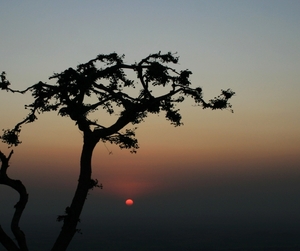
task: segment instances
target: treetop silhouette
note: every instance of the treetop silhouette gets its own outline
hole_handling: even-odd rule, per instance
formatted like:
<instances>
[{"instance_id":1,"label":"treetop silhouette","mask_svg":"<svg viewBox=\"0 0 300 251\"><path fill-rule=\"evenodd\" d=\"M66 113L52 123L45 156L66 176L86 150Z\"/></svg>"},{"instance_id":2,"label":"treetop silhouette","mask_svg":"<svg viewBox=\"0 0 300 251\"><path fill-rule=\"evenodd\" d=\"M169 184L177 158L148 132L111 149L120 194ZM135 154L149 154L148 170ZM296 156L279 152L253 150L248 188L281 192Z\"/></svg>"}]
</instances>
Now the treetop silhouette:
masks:
<instances>
[{"instance_id":1,"label":"treetop silhouette","mask_svg":"<svg viewBox=\"0 0 300 251\"><path fill-rule=\"evenodd\" d=\"M193 99L197 105L205 109L209 108L213 110L231 109L231 105L228 101L235 93L230 89L222 90L220 95L208 101L204 101L201 87L192 87L189 78L192 72L188 70L175 70L179 58L175 54L169 53L163 54L159 52L148 56L137 62L130 64L124 63L124 57L114 53L106 55L101 54L88 62L55 74L49 78L55 80L55 84L49 84L41 81L23 90L16 90L11 88L4 71L1 75L0 89L15 93L23 94L30 92L33 98L33 102L24 106L29 110L29 114L12 129L6 129L1 137L2 141L10 146L18 146L21 142L19 138L22 126L35 121L41 113L53 111L57 111L60 116L69 117L74 121L79 130L83 132L83 145L80 163L80 174L77 188L71 205L67 207L65 215L59 217L64 221L62 229L52 250L65 250L70 242L77 229L76 227L89 189L97 185L97 180L91 179L91 161L93 149L99 141L114 143L121 148L127 148L134 154L139 147L138 142L135 136L136 125L142 122L149 113L156 114L163 112L167 120L174 126L182 126L182 118L177 105L189 97ZM91 114L101 108L110 115L117 115L115 121L108 126L104 126L106 121L99 119L92 119ZM130 123L134 128L126 128Z\"/></svg>"},{"instance_id":2,"label":"treetop silhouette","mask_svg":"<svg viewBox=\"0 0 300 251\"><path fill-rule=\"evenodd\" d=\"M27 117L11 130L6 130L1 138L6 144L17 146L20 142L18 138L22 124L34 122L37 118L37 114L57 110L59 115L68 116L75 121L80 131L92 132L97 139L117 144L122 148L132 148L133 152L138 147L137 141L134 137L134 130L127 130L123 133L117 132L129 123L138 124L150 113L158 113L164 110L166 119L170 121L173 125L178 126L182 124L179 109L176 109L176 104L184 101L185 97L190 96L195 100L196 104L204 108L219 109L232 108L228 101L234 94L230 89L222 91L221 95L205 102L202 97L202 87L191 88L189 77L192 73L188 70L177 71L165 64L171 63L177 64L179 58L170 53L164 54L159 53L150 55L137 63L129 65L124 63L124 55L120 56L115 53L107 55L100 55L86 63L78 65L76 69L70 68L60 73L52 75L49 79L56 79L56 85L51 85L43 82L39 82L22 91L14 90L9 87L10 84L3 71L1 78L0 88L7 91L23 93L30 91L34 99L33 103L25 106L30 111ZM89 120L87 115L101 107L110 114L114 114L116 106L123 109L117 121L109 127L105 127L96 121ZM152 90L157 86L170 87L165 94L155 97ZM128 79L125 72L128 68L136 74L138 82ZM138 87L140 90L138 96L130 96L126 90ZM98 99L93 103L85 103L85 99L94 95ZM108 81L107 86L99 81ZM103 64L98 68L96 63Z\"/></svg>"}]
</instances>

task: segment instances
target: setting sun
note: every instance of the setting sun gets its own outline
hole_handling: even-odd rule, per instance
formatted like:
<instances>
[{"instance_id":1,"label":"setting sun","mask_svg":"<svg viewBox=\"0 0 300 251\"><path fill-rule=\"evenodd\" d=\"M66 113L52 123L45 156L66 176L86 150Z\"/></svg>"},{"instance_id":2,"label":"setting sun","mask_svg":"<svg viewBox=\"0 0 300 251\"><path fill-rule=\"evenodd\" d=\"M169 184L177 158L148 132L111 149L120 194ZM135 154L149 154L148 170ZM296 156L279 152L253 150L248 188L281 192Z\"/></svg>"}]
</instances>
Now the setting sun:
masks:
<instances>
[{"instance_id":1,"label":"setting sun","mask_svg":"<svg viewBox=\"0 0 300 251\"><path fill-rule=\"evenodd\" d=\"M132 206L134 202L133 201L132 199L127 199L125 202L127 206Z\"/></svg>"}]
</instances>

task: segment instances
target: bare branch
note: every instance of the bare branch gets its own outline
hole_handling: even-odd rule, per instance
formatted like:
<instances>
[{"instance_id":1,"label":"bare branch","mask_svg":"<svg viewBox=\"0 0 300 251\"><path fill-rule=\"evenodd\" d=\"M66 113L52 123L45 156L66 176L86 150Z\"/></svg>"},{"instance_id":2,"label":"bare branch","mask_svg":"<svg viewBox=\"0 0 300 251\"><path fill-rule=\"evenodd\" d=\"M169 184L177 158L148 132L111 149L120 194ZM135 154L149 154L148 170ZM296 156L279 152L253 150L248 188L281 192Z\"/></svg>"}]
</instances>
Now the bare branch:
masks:
<instances>
[{"instance_id":1,"label":"bare branch","mask_svg":"<svg viewBox=\"0 0 300 251\"><path fill-rule=\"evenodd\" d=\"M28 199L28 195L25 187L20 180L13 180L7 176L7 170L9 166L9 160L14 152L12 150L7 158L0 150L0 159L2 163L0 171L0 184L6 185L12 188L18 192L20 196L19 200L15 206L14 205L15 211L11 223L11 229L19 245L20 249L11 249L14 250L18 250L27 251L28 249L24 232L20 229L19 224L24 209L25 209ZM2 228L0 230L0 239L1 243L5 246L10 246L13 248L15 248L12 242L13 242L4 232Z\"/></svg>"},{"instance_id":2,"label":"bare branch","mask_svg":"<svg viewBox=\"0 0 300 251\"><path fill-rule=\"evenodd\" d=\"M0 243L9 251L21 251L11 238L7 235L0 225Z\"/></svg>"}]
</instances>

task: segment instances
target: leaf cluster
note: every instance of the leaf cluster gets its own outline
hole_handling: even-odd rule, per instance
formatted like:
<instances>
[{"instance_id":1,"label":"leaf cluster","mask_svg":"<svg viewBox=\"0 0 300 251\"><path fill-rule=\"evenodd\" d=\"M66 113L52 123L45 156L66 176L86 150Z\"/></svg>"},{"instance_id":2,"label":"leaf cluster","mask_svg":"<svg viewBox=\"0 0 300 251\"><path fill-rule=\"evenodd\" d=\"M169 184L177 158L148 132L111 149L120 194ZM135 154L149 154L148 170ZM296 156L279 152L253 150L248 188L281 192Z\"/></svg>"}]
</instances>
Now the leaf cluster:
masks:
<instances>
[{"instance_id":1,"label":"leaf cluster","mask_svg":"<svg viewBox=\"0 0 300 251\"><path fill-rule=\"evenodd\" d=\"M1 79L0 84L0 89L3 90L8 90L8 85L9 87L10 83L6 78L6 73L3 71L0 76Z\"/></svg>"}]
</instances>

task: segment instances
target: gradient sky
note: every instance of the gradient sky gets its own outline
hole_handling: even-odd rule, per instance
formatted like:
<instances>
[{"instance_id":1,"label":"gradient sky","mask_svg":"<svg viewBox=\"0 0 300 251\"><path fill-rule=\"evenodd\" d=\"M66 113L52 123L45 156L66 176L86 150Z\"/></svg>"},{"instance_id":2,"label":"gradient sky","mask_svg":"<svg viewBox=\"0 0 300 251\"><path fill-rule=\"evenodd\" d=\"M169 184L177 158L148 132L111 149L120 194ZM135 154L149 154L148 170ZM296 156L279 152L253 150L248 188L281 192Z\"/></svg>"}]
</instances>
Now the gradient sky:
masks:
<instances>
[{"instance_id":1,"label":"gradient sky","mask_svg":"<svg viewBox=\"0 0 300 251\"><path fill-rule=\"evenodd\" d=\"M126 55L125 62L132 63L155 52L177 52L180 57L180 68L192 70L191 82L196 86L202 86L206 101L218 95L221 89L231 88L237 93L231 102L235 112L202 110L189 101L181 105L184 127L173 128L162 116L150 116L138 127L137 136L141 147L136 155L108 144L98 143L93 160L93 177L103 183L104 189L92 191L83 214L83 218L98 220L102 217L121 217L128 214L134 219L152 215L171 218L180 216L206 220L208 225L220 218L233 222L239 219L255 219L281 224L300 224L300 153L300 114L299 110L300 76L300 2L296 0L203 1L199 0L105 1L60 1L2 1L0 5L0 70L6 72L13 88L22 89L39 81L47 81L52 74L85 62L99 54L115 52ZM72 121L53 114L42 114L36 123L23 127L21 138L23 142L15 151L11 161L10 173L13 178L22 180L30 194L30 201L23 221L29 223L33 217L48 215L50 225L57 214L61 213L71 200L77 179L82 136ZM23 96L0 92L0 128L10 128L27 115L23 105L31 101L29 94ZM15 194L1 186L0 193L2 199L0 220L5 220L16 199ZM130 196L136 203L128 210L123 202ZM8 155L10 150L1 142L0 150ZM106 146L113 154L109 155Z\"/></svg>"}]
</instances>

